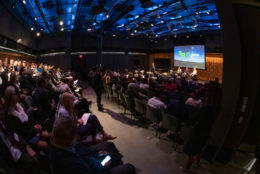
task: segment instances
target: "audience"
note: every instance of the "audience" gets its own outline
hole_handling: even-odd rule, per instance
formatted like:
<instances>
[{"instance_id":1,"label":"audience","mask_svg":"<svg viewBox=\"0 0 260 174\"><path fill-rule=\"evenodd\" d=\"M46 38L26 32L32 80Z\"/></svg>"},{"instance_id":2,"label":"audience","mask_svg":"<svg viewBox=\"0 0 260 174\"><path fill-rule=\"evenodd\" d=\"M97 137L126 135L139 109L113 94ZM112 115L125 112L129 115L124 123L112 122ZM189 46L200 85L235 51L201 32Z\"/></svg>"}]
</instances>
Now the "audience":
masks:
<instances>
[{"instance_id":1,"label":"audience","mask_svg":"<svg viewBox=\"0 0 260 174\"><path fill-rule=\"evenodd\" d=\"M96 149L94 151L87 147L83 145L73 143L75 138L77 134L77 126L74 121L72 117L66 117L60 116L62 117L57 118L54 124L53 129L53 143L51 147L50 157L51 167L53 171L57 174L75 174L73 173L80 174L98 173L103 174L104 173L119 174L136 174L135 169L132 165L128 164L123 164L115 166L109 161L103 165L101 163L105 156L110 153L105 152L101 149L93 147L92 148ZM103 156L104 152L106 155Z\"/></svg>"},{"instance_id":2,"label":"audience","mask_svg":"<svg viewBox=\"0 0 260 174\"><path fill-rule=\"evenodd\" d=\"M76 86L77 82L73 73L63 73L61 69L46 65L17 61L6 60L0 62L0 99L0 161L6 161L8 166L13 167L14 173L39 173L52 171L57 174L62 173L136 173L134 167L129 164L122 164L122 156L118 151L113 143L107 141L117 138L108 134L100 123L96 115L92 114L89 108L91 103L83 96L82 91ZM167 113L176 118L178 122L176 132L173 132L175 137L182 129L182 123L187 123L195 128L184 147L184 152L190 157L183 170L189 170L196 155L198 165L201 155L209 137L211 128L220 106L221 87L217 79L213 82L202 84L197 80L196 75L191 78L187 67L182 75L181 71L162 74L155 71L150 73L140 69L118 69L114 71L98 66L89 71L88 78L96 94L98 110L103 112L104 108L101 103L102 93L104 89L113 93L113 97L117 96L117 103L130 110L133 115L139 114L135 109L135 97L139 100L158 111ZM105 166L101 165L102 158L108 154L113 158ZM163 127L162 118L158 118L155 128ZM51 129L53 134L51 139Z\"/></svg>"}]
</instances>

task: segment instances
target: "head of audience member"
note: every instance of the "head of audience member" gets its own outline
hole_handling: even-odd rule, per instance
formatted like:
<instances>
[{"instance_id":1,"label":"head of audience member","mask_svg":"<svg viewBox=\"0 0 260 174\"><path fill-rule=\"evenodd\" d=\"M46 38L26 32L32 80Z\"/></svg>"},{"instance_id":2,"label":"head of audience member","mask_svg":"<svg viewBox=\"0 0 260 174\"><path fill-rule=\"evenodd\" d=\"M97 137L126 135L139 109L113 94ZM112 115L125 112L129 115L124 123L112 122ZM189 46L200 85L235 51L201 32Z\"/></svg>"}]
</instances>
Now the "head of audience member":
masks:
<instances>
[{"instance_id":1,"label":"head of audience member","mask_svg":"<svg viewBox=\"0 0 260 174\"><path fill-rule=\"evenodd\" d=\"M57 118L54 123L53 128L53 132L52 130L53 136L53 143L59 145L67 147L71 146L74 139L77 134L77 127L74 121L71 117L62 117L64 116Z\"/></svg>"},{"instance_id":2,"label":"head of audience member","mask_svg":"<svg viewBox=\"0 0 260 174\"><path fill-rule=\"evenodd\" d=\"M4 96L4 109L8 112L13 108L16 106L17 102L17 96L15 90L16 89L12 86L8 86L5 91Z\"/></svg>"},{"instance_id":3,"label":"head of audience member","mask_svg":"<svg viewBox=\"0 0 260 174\"><path fill-rule=\"evenodd\" d=\"M38 79L37 84L38 86L42 88L46 88L48 86L49 82L49 80L47 76L42 76Z\"/></svg>"},{"instance_id":4,"label":"head of audience member","mask_svg":"<svg viewBox=\"0 0 260 174\"><path fill-rule=\"evenodd\" d=\"M68 92L66 92L62 94L59 101L59 107L57 108L58 110L60 106L63 106L66 111L71 115L69 116L73 116L74 114L73 115L74 111L74 98L72 94Z\"/></svg>"},{"instance_id":5,"label":"head of audience member","mask_svg":"<svg viewBox=\"0 0 260 174\"><path fill-rule=\"evenodd\" d=\"M192 98L196 100L200 99L199 98L199 91L197 90L195 90L191 95Z\"/></svg>"},{"instance_id":6,"label":"head of audience member","mask_svg":"<svg viewBox=\"0 0 260 174\"><path fill-rule=\"evenodd\" d=\"M19 75L24 75L25 73L25 67L21 67L19 73Z\"/></svg>"},{"instance_id":7,"label":"head of audience member","mask_svg":"<svg viewBox=\"0 0 260 174\"><path fill-rule=\"evenodd\" d=\"M0 76L2 80L2 84L7 84L8 82L8 75L6 71L5 71L3 72L2 72Z\"/></svg>"},{"instance_id":8,"label":"head of audience member","mask_svg":"<svg viewBox=\"0 0 260 174\"><path fill-rule=\"evenodd\" d=\"M12 84L16 84L17 82L17 78L16 73L12 72L14 73L11 73L10 78L10 83Z\"/></svg>"}]
</instances>

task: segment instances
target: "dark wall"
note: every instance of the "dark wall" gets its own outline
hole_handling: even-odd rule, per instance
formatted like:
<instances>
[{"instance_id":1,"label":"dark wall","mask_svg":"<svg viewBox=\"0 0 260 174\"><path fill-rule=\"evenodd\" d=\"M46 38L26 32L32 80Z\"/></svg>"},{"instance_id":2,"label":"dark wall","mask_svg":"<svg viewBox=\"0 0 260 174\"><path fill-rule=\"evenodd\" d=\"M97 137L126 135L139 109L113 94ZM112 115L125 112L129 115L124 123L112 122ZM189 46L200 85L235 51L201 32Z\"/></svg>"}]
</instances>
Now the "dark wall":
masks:
<instances>
[{"instance_id":1,"label":"dark wall","mask_svg":"<svg viewBox=\"0 0 260 174\"><path fill-rule=\"evenodd\" d=\"M31 48L36 49L37 45L36 44L36 39L33 34L33 33L28 30L30 29L25 28L22 24L22 23L18 21L15 17L11 15L9 11L5 8L1 2L0 3L0 26L1 24L0 31L0 35L2 35L14 41L17 41L20 37L22 40L21 44L22 44Z\"/></svg>"}]
</instances>

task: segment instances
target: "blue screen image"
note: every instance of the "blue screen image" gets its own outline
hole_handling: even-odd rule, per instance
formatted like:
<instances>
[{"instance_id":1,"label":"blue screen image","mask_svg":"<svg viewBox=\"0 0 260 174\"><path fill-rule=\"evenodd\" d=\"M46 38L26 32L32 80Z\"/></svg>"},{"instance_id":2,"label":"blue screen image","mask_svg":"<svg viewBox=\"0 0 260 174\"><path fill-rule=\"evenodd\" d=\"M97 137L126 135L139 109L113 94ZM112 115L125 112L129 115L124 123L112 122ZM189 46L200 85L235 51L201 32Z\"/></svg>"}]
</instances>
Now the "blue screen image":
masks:
<instances>
[{"instance_id":1,"label":"blue screen image","mask_svg":"<svg viewBox=\"0 0 260 174\"><path fill-rule=\"evenodd\" d=\"M174 49L174 66L177 67L185 67L201 69L205 69L205 46L203 45L189 45L185 46L175 46Z\"/></svg>"}]
</instances>

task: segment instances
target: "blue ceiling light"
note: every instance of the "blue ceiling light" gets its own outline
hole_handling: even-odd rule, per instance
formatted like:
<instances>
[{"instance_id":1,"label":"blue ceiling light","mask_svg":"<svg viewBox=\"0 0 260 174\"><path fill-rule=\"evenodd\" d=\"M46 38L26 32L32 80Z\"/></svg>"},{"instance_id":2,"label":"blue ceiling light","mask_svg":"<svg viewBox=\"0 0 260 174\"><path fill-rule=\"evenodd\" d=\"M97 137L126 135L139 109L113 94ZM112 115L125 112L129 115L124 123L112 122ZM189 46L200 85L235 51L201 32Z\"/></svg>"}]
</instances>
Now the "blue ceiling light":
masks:
<instances>
[{"instance_id":1,"label":"blue ceiling light","mask_svg":"<svg viewBox=\"0 0 260 174\"><path fill-rule=\"evenodd\" d=\"M219 24L219 20L214 0L184 0L180 1L172 0L147 0L143 1L139 0L124 1L120 0L58 0L22 0L18 3L14 4L14 0L3 0L3 3L11 9L10 11L22 21L29 28L33 27L37 31L41 29L42 33L46 34L56 32L60 32L61 27L67 31L71 30L78 31L86 31L86 26L92 25L91 31L103 31L111 34L120 32L127 33L131 30L134 35L134 30L138 30L138 35L144 35L154 33L153 36L159 33L161 37L169 35L173 35L172 31L176 32L176 34L180 34L209 31L219 31L221 28ZM62 20L64 24L60 26L60 20ZM25 15L24 10L27 14Z\"/></svg>"}]
</instances>

